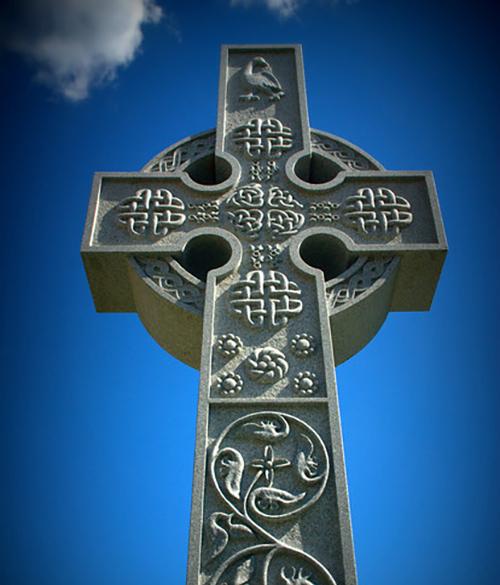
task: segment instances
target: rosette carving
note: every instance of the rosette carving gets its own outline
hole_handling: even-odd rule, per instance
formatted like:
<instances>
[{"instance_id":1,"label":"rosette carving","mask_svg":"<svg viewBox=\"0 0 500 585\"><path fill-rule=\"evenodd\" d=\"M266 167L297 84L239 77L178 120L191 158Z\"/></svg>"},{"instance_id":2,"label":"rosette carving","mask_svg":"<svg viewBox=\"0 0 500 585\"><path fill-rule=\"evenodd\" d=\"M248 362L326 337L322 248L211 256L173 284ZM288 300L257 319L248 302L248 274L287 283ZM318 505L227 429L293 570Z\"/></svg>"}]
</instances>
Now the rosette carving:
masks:
<instances>
[{"instance_id":1,"label":"rosette carving","mask_svg":"<svg viewBox=\"0 0 500 585\"><path fill-rule=\"evenodd\" d=\"M250 378L262 384L272 384L283 378L288 371L289 366L284 354L280 351L272 347L263 347L255 350L247 360L246 365L248 373Z\"/></svg>"}]
</instances>

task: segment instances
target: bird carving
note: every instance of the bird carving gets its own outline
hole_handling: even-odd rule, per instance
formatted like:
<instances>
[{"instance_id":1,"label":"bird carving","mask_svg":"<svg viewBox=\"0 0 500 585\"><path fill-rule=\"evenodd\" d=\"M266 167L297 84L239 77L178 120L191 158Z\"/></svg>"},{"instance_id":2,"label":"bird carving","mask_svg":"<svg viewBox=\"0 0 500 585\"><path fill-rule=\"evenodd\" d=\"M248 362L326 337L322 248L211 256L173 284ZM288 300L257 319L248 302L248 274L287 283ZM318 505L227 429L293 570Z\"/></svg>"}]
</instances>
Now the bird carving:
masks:
<instances>
[{"instance_id":1,"label":"bird carving","mask_svg":"<svg viewBox=\"0 0 500 585\"><path fill-rule=\"evenodd\" d=\"M260 99L260 94L266 95L270 101L279 101L285 94L280 83L272 71L272 69L268 62L263 57L255 57L246 65L243 74L245 81L251 92L240 96L240 101L256 101Z\"/></svg>"}]
</instances>

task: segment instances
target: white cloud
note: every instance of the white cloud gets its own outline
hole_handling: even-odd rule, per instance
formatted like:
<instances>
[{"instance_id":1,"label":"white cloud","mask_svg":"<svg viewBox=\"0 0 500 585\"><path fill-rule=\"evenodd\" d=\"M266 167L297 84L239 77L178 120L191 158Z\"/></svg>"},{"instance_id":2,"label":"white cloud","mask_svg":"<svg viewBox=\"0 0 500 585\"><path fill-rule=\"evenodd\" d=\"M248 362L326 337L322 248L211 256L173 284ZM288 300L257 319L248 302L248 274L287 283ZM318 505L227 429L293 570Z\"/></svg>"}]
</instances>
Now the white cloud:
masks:
<instances>
[{"instance_id":1,"label":"white cloud","mask_svg":"<svg viewBox=\"0 0 500 585\"><path fill-rule=\"evenodd\" d=\"M118 67L128 65L133 59L143 39L142 26L148 23L157 23L163 18L163 11L154 0L19 0L9 7L0 30L3 45L29 59L36 67L38 80L48 85L73 102L87 98L91 86L114 79Z\"/></svg>"},{"instance_id":2,"label":"white cloud","mask_svg":"<svg viewBox=\"0 0 500 585\"><path fill-rule=\"evenodd\" d=\"M270 10L276 13L283 18L287 18L295 15L299 10L308 0L230 0L232 6L243 6L247 7L254 4L260 4L265 6ZM329 3L334 6L343 2L348 5L356 4L359 0L329 0Z\"/></svg>"},{"instance_id":3,"label":"white cloud","mask_svg":"<svg viewBox=\"0 0 500 585\"><path fill-rule=\"evenodd\" d=\"M239 5L248 6L257 2L265 5L270 10L276 12L280 17L287 18L292 16L296 13L303 2L303 0L231 0L231 5L235 6Z\"/></svg>"}]
</instances>

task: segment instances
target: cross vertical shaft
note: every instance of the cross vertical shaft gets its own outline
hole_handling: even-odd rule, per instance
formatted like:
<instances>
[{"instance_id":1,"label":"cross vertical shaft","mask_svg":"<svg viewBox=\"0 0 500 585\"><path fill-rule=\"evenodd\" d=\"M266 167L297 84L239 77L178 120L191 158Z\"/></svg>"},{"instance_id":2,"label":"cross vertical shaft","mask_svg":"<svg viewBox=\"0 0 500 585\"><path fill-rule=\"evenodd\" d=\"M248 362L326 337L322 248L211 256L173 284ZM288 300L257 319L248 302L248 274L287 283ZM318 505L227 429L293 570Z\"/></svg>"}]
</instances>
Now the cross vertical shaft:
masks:
<instances>
[{"instance_id":1,"label":"cross vertical shaft","mask_svg":"<svg viewBox=\"0 0 500 585\"><path fill-rule=\"evenodd\" d=\"M220 150L237 158L242 178L227 201L232 228L241 239L241 258L236 269L218 278L216 271L208 275L205 307L192 516L188 585L233 583L242 574L266 585L281 582L298 575L308 575L313 583L354 585L356 581L331 336L322 272L308 267L299 257L297 244L290 241L303 225L305 204L284 188L286 163L293 155L311 153L300 49L296 47L274 48L225 49L222 59L217 144ZM252 74L257 83L247 83L249 94L242 89L251 66L273 71L271 76L286 88L277 100L260 88L258 72Z\"/></svg>"}]
</instances>

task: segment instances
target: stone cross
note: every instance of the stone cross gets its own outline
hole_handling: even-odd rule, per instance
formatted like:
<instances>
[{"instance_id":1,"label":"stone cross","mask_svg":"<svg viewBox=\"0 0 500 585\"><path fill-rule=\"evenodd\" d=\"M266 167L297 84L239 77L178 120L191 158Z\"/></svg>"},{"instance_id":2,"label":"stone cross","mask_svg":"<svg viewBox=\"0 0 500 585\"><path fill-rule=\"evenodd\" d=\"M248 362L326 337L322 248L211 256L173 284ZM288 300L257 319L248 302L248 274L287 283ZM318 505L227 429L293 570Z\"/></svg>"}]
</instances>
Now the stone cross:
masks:
<instances>
[{"instance_id":1,"label":"stone cross","mask_svg":"<svg viewBox=\"0 0 500 585\"><path fill-rule=\"evenodd\" d=\"M97 311L136 311L152 336L170 353L201 371L187 585L356 585L356 575L334 365L348 359L372 338L390 311L428 310L446 253L446 242L431 172L385 171L377 161L347 141L309 127L300 46L227 46L222 49L217 129L184 139L160 153L138 173L98 173L95 177L82 248L82 253Z\"/></svg>"}]
</instances>

